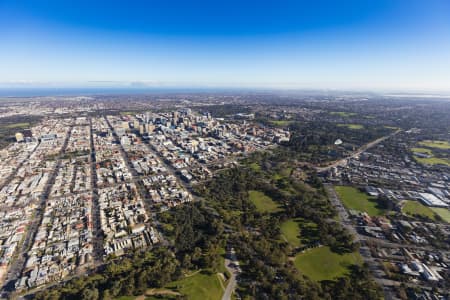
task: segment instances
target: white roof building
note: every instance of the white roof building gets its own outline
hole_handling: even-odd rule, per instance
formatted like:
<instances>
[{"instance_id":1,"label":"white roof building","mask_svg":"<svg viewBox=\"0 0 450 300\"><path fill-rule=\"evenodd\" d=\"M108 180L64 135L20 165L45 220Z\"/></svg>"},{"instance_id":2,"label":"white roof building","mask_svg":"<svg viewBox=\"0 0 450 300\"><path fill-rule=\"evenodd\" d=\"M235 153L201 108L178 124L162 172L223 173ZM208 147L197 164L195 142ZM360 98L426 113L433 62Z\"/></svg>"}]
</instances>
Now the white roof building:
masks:
<instances>
[{"instance_id":1,"label":"white roof building","mask_svg":"<svg viewBox=\"0 0 450 300\"><path fill-rule=\"evenodd\" d=\"M449 205L444 202L436 197L435 195L428 193L419 193L420 196L419 199L421 201L426 205L429 206L444 207L448 207Z\"/></svg>"}]
</instances>

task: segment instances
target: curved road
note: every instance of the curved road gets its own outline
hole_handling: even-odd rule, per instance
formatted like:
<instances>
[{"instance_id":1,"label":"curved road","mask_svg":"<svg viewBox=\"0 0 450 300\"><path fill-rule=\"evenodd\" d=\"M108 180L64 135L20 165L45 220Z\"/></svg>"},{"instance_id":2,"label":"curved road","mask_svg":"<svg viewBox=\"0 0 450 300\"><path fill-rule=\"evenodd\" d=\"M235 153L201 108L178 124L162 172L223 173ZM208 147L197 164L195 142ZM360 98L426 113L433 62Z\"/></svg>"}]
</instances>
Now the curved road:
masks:
<instances>
[{"instance_id":1,"label":"curved road","mask_svg":"<svg viewBox=\"0 0 450 300\"><path fill-rule=\"evenodd\" d=\"M222 297L222 300L230 300L233 293L236 287L237 283L236 278L237 276L240 272L240 270L236 256L233 248L232 248L225 259L225 266L228 271L229 272L231 277L230 278L228 284Z\"/></svg>"}]
</instances>

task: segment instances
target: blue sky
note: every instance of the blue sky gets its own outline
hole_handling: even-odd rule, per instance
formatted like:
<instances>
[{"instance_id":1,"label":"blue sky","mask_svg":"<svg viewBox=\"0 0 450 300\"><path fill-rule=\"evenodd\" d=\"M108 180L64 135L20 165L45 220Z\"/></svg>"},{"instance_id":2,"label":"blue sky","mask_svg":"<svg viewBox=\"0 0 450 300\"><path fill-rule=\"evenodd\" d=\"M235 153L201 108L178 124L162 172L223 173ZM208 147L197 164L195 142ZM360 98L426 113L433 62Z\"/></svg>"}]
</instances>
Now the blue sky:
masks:
<instances>
[{"instance_id":1,"label":"blue sky","mask_svg":"<svg viewBox=\"0 0 450 300\"><path fill-rule=\"evenodd\" d=\"M73 87L98 86L144 86L294 88L429 90L450 90L450 1L417 0L281 1L179 1L171 0L151 1L60 1L0 0L0 87L57 86Z\"/></svg>"}]
</instances>

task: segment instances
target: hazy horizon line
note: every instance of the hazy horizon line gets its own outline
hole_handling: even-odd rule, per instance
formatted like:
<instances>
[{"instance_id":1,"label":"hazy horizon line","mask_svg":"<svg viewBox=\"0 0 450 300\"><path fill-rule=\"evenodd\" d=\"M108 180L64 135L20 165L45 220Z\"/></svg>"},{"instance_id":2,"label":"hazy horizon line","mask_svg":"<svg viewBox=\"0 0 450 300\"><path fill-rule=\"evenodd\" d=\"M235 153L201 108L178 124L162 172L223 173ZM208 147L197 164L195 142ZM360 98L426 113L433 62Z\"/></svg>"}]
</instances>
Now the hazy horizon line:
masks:
<instances>
[{"instance_id":1,"label":"hazy horizon line","mask_svg":"<svg viewBox=\"0 0 450 300\"><path fill-rule=\"evenodd\" d=\"M190 90L194 89L199 90L238 90L271 91L325 91L346 92L387 93L398 94L400 93L431 94L435 95L444 93L444 96L450 96L450 89L419 87L414 88L401 86L393 87L347 86L343 85L339 87L335 86L322 86L315 84L303 84L291 82L281 83L276 84L272 83L255 83L251 84L225 83L210 83L160 82L147 80L125 81L103 80L93 80L82 82L46 82L22 81L0 82L0 90L4 91L37 90L73 90L77 89L82 90L145 90L178 90L183 89Z\"/></svg>"},{"instance_id":2,"label":"hazy horizon line","mask_svg":"<svg viewBox=\"0 0 450 300\"><path fill-rule=\"evenodd\" d=\"M289 88L261 87L203 86L149 86L145 87L121 86L74 86L70 87L38 86L4 87L0 85L0 97L10 98L19 97L76 96L139 95L148 95L162 93L218 93L222 92L237 93L243 92L268 93L305 93L318 94L322 93L351 94L375 95L383 97L406 98L450 99L450 91L411 90L399 89L359 89L343 88L339 89L333 88Z\"/></svg>"}]
</instances>

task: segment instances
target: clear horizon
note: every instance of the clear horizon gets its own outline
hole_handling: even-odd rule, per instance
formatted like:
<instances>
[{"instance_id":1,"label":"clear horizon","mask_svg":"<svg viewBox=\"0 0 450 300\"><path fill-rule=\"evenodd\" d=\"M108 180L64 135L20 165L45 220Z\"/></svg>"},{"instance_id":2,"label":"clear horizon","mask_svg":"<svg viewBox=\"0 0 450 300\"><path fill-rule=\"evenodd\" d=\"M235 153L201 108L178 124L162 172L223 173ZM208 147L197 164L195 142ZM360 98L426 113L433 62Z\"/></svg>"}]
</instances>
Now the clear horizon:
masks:
<instances>
[{"instance_id":1,"label":"clear horizon","mask_svg":"<svg viewBox=\"0 0 450 300\"><path fill-rule=\"evenodd\" d=\"M247 1L243 3L236 1L213 3L206 1L185 2L181 1L135 1L126 5L118 1L79 1L71 6L60 1L15 1L8 0L0 2L0 89L46 88L128 88L133 89L180 88L312 89L382 91L449 92L450 85L450 1L347 1L343 3L336 1L319 1L312 3L305 1Z\"/></svg>"}]
</instances>

